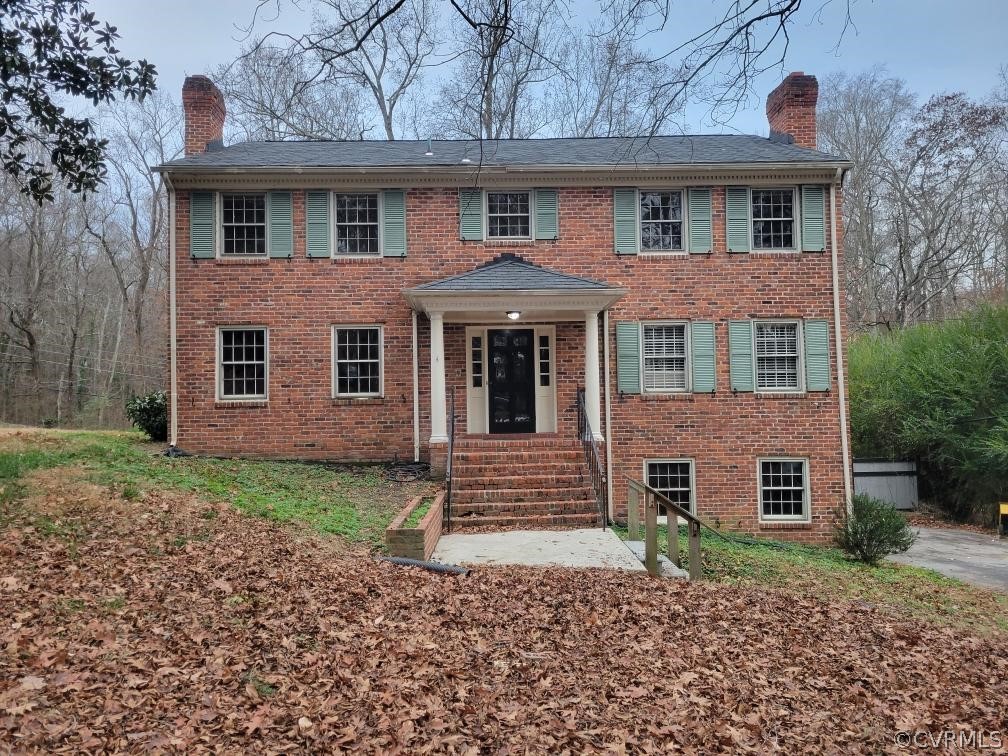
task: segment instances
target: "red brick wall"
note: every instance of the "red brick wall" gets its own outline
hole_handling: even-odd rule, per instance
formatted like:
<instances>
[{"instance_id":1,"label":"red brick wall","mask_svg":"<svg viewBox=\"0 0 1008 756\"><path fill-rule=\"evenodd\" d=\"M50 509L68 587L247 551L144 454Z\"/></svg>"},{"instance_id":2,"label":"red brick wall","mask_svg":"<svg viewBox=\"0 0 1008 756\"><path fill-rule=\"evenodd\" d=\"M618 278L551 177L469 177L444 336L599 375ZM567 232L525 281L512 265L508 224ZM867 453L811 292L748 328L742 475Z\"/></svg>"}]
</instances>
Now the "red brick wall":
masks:
<instances>
[{"instance_id":1,"label":"red brick wall","mask_svg":"<svg viewBox=\"0 0 1008 756\"><path fill-rule=\"evenodd\" d=\"M832 319L830 254L728 254L724 240L724 187L713 190L714 253L710 255L614 256L611 188L562 188L559 197L560 240L516 246L459 241L456 189L410 189L407 198L408 255L404 258L329 261L304 258L304 193L294 192L295 253L293 259L250 263L189 259L188 192L178 191L176 232L178 331L178 445L187 451L210 454L327 459L405 459L413 457L411 315L401 289L467 270L504 252L514 252L537 264L627 287L630 293L610 311L610 381L616 392L614 322L625 319L676 318L710 319L716 322L718 391L715 395L662 398L613 395L611 444L617 514L625 511L624 473L640 478L643 458L692 457L695 461L699 513L734 528L757 532L756 455L802 456L810 459L813 522L789 536L823 540L834 510L843 504L835 345L831 332L833 390L800 397L733 396L728 384L727 320L754 317L810 317ZM269 403L237 405L215 401L215 327L241 324L270 327ZM385 397L378 399L332 400L330 326L338 323L384 325ZM584 325L579 323L558 324L556 353L559 431L574 432L574 390L583 383ZM455 386L460 432L465 428L465 327L449 323L445 330L447 387ZM429 325L421 316L419 346L421 439L425 455L429 433Z\"/></svg>"}]
</instances>

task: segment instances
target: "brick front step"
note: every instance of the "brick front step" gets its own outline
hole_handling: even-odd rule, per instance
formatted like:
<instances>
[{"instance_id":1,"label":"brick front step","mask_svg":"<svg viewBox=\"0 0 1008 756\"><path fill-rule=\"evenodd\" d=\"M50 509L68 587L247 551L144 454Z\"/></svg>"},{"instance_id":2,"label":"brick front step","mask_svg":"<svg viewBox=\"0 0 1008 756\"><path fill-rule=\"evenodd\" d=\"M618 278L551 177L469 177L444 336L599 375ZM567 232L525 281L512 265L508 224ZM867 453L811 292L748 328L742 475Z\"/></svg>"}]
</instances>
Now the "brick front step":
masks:
<instances>
[{"instance_id":1,"label":"brick front step","mask_svg":"<svg viewBox=\"0 0 1008 756\"><path fill-rule=\"evenodd\" d=\"M453 480L488 478L495 480L506 478L524 480L536 476L584 476L587 481L587 477L582 458L575 462L547 462L543 461L513 464L507 462L493 463L462 462L456 458L453 470Z\"/></svg>"},{"instance_id":2,"label":"brick front step","mask_svg":"<svg viewBox=\"0 0 1008 756\"><path fill-rule=\"evenodd\" d=\"M503 450L463 450L455 449L453 463L480 464L495 464L502 467L508 467L515 464L529 464L550 465L555 462L576 463L584 459L583 454L578 449L550 449L511 451Z\"/></svg>"},{"instance_id":3,"label":"brick front step","mask_svg":"<svg viewBox=\"0 0 1008 756\"><path fill-rule=\"evenodd\" d=\"M579 501L590 500L594 498L591 488L582 484L575 487L565 486L510 488L498 487L478 489L465 488L458 490L452 489L452 503L485 502L531 502L564 500Z\"/></svg>"},{"instance_id":4,"label":"brick front step","mask_svg":"<svg viewBox=\"0 0 1008 756\"><path fill-rule=\"evenodd\" d=\"M512 527L518 529L523 528L576 527L597 527L600 523L599 514L586 514L545 515L533 516L469 516L456 518L452 516L451 529L473 527Z\"/></svg>"},{"instance_id":5,"label":"brick front step","mask_svg":"<svg viewBox=\"0 0 1008 756\"><path fill-rule=\"evenodd\" d=\"M455 450L470 449L509 450L532 449L580 449L580 442L567 436L562 436L555 434L536 434L532 436L519 436L515 437L492 435L494 436L470 436L456 437L454 444Z\"/></svg>"},{"instance_id":6,"label":"brick front step","mask_svg":"<svg viewBox=\"0 0 1008 756\"><path fill-rule=\"evenodd\" d=\"M597 512L597 503L593 500L562 500L558 501L510 501L488 502L468 502L452 503L452 517L464 517L472 515L491 516L502 516L519 515L523 516L591 514Z\"/></svg>"},{"instance_id":7,"label":"brick front step","mask_svg":"<svg viewBox=\"0 0 1008 756\"><path fill-rule=\"evenodd\" d=\"M502 488L506 489L521 488L557 488L570 489L584 487L587 483L586 478L580 469L556 473L552 468L545 469L541 466L530 467L529 471L523 475L506 474L498 475L496 470L470 475L475 472L470 467L465 468L466 476L453 475L453 491L475 491Z\"/></svg>"}]
</instances>

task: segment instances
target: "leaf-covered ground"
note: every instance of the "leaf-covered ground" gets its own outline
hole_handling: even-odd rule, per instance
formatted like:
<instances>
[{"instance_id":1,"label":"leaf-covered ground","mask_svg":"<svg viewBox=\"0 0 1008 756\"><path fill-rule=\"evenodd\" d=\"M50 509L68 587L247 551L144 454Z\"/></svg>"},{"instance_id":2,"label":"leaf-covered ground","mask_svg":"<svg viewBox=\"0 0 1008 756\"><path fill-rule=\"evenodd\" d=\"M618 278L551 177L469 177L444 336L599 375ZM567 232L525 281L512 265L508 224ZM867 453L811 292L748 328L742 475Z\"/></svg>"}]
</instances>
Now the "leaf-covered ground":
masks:
<instances>
[{"instance_id":1,"label":"leaf-covered ground","mask_svg":"<svg viewBox=\"0 0 1008 756\"><path fill-rule=\"evenodd\" d=\"M0 548L0 743L16 751L330 751L348 749L376 752L671 752L874 752L899 750L894 738L898 730L1004 730L1008 689L1008 643L893 615L863 602L827 601L772 589L656 580L640 574L557 569L483 568L460 578L378 563L366 551L348 552L329 539L184 495L147 492L128 500L60 470L37 470L25 479L24 497L4 503Z\"/></svg>"}]
</instances>

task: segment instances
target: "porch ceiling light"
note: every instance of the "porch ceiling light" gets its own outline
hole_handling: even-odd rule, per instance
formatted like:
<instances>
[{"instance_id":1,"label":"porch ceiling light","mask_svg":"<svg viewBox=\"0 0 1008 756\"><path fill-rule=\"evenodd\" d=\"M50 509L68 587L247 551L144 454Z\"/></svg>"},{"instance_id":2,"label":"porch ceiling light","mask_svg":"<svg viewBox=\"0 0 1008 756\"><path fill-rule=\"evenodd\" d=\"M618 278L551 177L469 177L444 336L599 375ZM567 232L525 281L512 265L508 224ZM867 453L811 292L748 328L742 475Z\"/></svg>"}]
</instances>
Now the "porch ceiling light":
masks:
<instances>
[{"instance_id":1,"label":"porch ceiling light","mask_svg":"<svg viewBox=\"0 0 1008 756\"><path fill-rule=\"evenodd\" d=\"M521 314L520 311L508 311L506 314L507 318L514 321L519 319Z\"/></svg>"}]
</instances>

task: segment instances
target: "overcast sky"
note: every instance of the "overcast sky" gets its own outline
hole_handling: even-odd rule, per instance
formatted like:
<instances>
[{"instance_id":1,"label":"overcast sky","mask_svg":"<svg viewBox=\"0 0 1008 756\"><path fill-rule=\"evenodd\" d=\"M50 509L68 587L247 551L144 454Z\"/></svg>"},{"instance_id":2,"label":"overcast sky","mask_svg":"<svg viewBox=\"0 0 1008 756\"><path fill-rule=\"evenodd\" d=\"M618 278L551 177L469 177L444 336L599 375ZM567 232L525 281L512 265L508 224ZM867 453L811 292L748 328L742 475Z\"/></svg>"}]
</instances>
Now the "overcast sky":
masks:
<instances>
[{"instance_id":1,"label":"overcast sky","mask_svg":"<svg viewBox=\"0 0 1008 756\"><path fill-rule=\"evenodd\" d=\"M975 97L985 96L996 86L1000 67L1008 64L1003 35L1008 28L1008 0L875 0L853 0L853 17L856 28L850 28L836 50L844 0L832 0L817 20L803 9L804 19L791 29L792 42L784 69L816 74L820 79L837 69L855 73L881 63L924 98L936 92L963 90ZM117 25L121 34L120 49L124 55L135 58L144 57L157 65L160 87L177 95L187 74L204 73L217 64L231 60L239 50L243 33L234 24L247 24L255 3L251 0L92 0L91 6L101 20ZM763 97L780 81L780 69L765 73L759 83L760 96L732 119L729 127L702 122L704 110L694 106L687 111L688 131L734 131L766 134ZM672 22L652 43L653 50L670 48L709 21L725 1L672 0ZM288 31L302 29L307 19L287 3L282 21ZM598 5L590 0L574 0L575 6L589 12ZM808 8L817 8L822 0L809 0ZM451 12L447 0L443 0L445 13Z\"/></svg>"}]
</instances>

